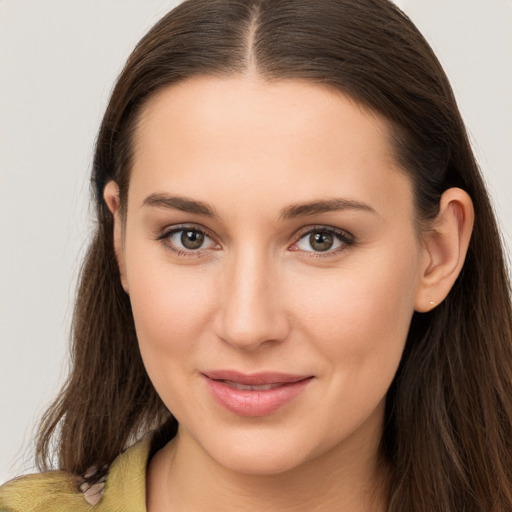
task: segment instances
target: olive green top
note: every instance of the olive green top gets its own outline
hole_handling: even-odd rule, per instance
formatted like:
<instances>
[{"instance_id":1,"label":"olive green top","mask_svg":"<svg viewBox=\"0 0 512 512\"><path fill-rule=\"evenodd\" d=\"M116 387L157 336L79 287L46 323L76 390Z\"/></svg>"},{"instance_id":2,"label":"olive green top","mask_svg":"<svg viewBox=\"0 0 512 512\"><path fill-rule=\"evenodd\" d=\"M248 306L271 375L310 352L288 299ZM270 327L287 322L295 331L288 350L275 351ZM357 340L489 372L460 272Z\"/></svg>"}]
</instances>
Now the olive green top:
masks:
<instances>
[{"instance_id":1,"label":"olive green top","mask_svg":"<svg viewBox=\"0 0 512 512\"><path fill-rule=\"evenodd\" d=\"M61 471L52 471L20 477L10 481L0 488L0 512L146 512L146 470L151 443L151 436L146 436L144 439L127 450L116 459L109 470L104 486L102 484L96 487L102 497L96 505L89 504L95 499L89 493L80 491L80 478Z\"/></svg>"}]
</instances>

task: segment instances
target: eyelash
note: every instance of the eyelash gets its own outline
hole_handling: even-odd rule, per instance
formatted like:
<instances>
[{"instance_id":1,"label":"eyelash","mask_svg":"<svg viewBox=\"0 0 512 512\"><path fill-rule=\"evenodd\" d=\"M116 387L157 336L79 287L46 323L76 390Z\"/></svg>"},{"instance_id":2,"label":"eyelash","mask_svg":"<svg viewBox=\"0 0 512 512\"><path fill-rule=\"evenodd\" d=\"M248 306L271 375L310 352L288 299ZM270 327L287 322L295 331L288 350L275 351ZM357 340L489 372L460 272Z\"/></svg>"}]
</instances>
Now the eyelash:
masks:
<instances>
[{"instance_id":1,"label":"eyelash","mask_svg":"<svg viewBox=\"0 0 512 512\"><path fill-rule=\"evenodd\" d=\"M309 226L298 234L296 240L292 245L296 245L307 237L315 233L319 233L331 235L341 244L338 247L324 251L302 251L309 253L307 257L320 258L326 258L334 256L354 246L356 242L353 236L347 232L339 229L322 225L318 225L316 226Z\"/></svg>"},{"instance_id":2,"label":"eyelash","mask_svg":"<svg viewBox=\"0 0 512 512\"><path fill-rule=\"evenodd\" d=\"M319 258L324 258L333 256L355 245L355 241L354 237L345 231L325 226L320 225L318 226L310 226L297 235L292 247L314 233L321 233L331 235L341 244L334 249L329 249L325 251L301 251L309 254L308 257ZM187 231L191 231L199 234L209 239L218 246L218 244L208 232L196 226L190 225L183 225L179 226L174 226L170 229L164 230L157 238L164 246L167 249L179 257L203 257L205 252L210 248L196 250L190 249L186 250L178 248L170 242L170 236ZM290 249L297 252L300 249Z\"/></svg>"},{"instance_id":3,"label":"eyelash","mask_svg":"<svg viewBox=\"0 0 512 512\"><path fill-rule=\"evenodd\" d=\"M170 241L170 237L175 234L187 231L191 231L199 234L209 239L217 245L218 245L210 234L203 229L192 225L182 225L180 226L174 226L170 229L164 230L161 235L157 238L164 246L168 250L180 257L204 257L204 252L209 249L200 249L194 250L190 249L186 250L175 247Z\"/></svg>"}]
</instances>

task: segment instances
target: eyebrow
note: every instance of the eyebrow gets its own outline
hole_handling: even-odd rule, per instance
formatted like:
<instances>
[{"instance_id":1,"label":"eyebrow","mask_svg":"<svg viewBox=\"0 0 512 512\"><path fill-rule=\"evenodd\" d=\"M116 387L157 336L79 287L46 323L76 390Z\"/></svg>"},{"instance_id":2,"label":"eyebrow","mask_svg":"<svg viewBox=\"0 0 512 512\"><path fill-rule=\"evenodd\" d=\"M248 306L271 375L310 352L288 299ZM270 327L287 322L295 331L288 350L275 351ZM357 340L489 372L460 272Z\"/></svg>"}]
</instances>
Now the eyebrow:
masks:
<instances>
[{"instance_id":1,"label":"eyebrow","mask_svg":"<svg viewBox=\"0 0 512 512\"><path fill-rule=\"evenodd\" d=\"M161 194L153 193L144 199L142 206L149 206L163 208L176 209L185 212L204 216L214 218L219 218L218 214L216 213L214 209L205 203L184 197L170 196L166 194Z\"/></svg>"},{"instance_id":2,"label":"eyebrow","mask_svg":"<svg viewBox=\"0 0 512 512\"><path fill-rule=\"evenodd\" d=\"M316 200L312 202L292 204L282 209L279 218L281 220L286 220L324 213L347 210L358 210L368 212L374 214L378 214L372 207L365 203L355 200L340 198L333 198L324 200ZM184 197L174 196L170 196L166 194L153 193L144 199L142 206L148 206L162 208L174 209L193 214L200 215L212 218L220 218L214 208L203 202Z\"/></svg>"},{"instance_id":3,"label":"eyebrow","mask_svg":"<svg viewBox=\"0 0 512 512\"><path fill-rule=\"evenodd\" d=\"M288 206L281 211L280 219L284 220L318 214L346 210L356 210L365 211L377 215L377 213L372 207L365 203L355 200L340 198L332 198L332 199L312 201L312 202L297 204L293 204Z\"/></svg>"}]
</instances>

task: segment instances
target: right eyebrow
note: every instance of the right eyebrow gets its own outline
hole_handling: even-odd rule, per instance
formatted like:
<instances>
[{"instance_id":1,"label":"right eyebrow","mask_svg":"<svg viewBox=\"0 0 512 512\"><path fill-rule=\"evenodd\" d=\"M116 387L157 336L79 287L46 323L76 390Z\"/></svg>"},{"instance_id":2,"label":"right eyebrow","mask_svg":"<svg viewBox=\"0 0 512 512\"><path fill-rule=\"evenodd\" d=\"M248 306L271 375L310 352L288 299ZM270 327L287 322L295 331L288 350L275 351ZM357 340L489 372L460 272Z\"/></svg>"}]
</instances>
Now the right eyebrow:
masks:
<instances>
[{"instance_id":1,"label":"right eyebrow","mask_svg":"<svg viewBox=\"0 0 512 512\"><path fill-rule=\"evenodd\" d=\"M170 209L174 209L193 214L214 218L219 218L219 216L212 207L205 203L184 197L176 196L172 196L165 194L153 193L145 198L141 206L146 206Z\"/></svg>"}]
</instances>

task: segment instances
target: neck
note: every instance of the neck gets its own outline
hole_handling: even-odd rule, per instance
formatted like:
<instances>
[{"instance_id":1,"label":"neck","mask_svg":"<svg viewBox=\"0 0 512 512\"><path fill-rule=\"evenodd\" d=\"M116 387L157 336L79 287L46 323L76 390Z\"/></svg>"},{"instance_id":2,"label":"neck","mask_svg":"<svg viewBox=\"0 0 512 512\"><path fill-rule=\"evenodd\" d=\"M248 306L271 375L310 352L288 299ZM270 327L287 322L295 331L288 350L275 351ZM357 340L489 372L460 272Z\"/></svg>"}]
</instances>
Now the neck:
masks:
<instances>
[{"instance_id":1,"label":"neck","mask_svg":"<svg viewBox=\"0 0 512 512\"><path fill-rule=\"evenodd\" d=\"M388 467L379 457L378 445L355 450L348 446L339 446L320 456L288 471L268 475L239 473L219 465L185 433L179 432L176 438L155 455L148 470L148 512L199 512L215 510L230 512L243 510L249 512L292 512L296 511L321 512L336 510L346 510L352 512L381 512L385 511Z\"/></svg>"}]
</instances>

